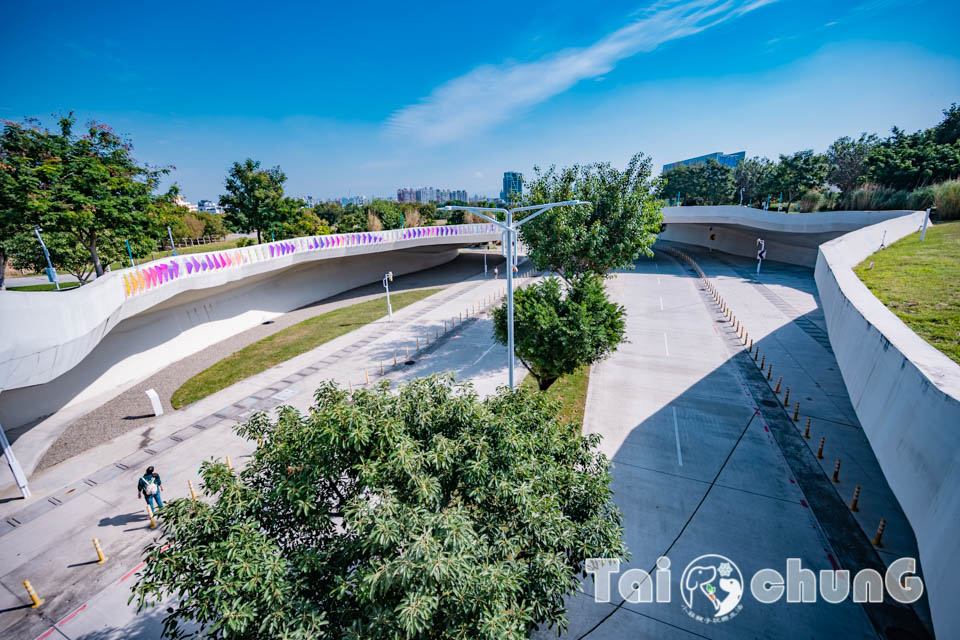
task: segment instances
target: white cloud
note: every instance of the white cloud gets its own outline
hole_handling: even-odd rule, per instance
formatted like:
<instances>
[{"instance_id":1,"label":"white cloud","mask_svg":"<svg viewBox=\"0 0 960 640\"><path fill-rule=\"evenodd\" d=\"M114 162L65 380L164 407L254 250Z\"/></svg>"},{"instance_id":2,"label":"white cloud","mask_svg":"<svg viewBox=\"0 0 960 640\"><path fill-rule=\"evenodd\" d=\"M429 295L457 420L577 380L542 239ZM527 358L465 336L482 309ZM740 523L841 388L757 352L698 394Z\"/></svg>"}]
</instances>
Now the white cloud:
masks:
<instances>
[{"instance_id":1,"label":"white cloud","mask_svg":"<svg viewBox=\"0 0 960 640\"><path fill-rule=\"evenodd\" d=\"M481 66L436 88L422 101L399 110L387 120L388 130L431 144L455 141L467 135L490 129L518 112L531 107L567 90L581 80L598 77L611 71L618 62L639 53L649 51L666 42L695 34L769 4L777 0L662 0L643 12L637 20L607 35L589 47L562 50L532 62Z\"/></svg>"}]
</instances>

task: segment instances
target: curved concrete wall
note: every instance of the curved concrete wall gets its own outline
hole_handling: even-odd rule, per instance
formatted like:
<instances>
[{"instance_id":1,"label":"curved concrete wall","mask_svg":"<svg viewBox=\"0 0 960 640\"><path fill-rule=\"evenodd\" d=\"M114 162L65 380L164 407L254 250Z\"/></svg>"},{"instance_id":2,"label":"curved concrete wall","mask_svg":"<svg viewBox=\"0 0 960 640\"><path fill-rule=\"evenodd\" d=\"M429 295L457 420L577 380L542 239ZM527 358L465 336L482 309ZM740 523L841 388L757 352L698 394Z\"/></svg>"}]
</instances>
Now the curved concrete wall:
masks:
<instances>
[{"instance_id":1,"label":"curved concrete wall","mask_svg":"<svg viewBox=\"0 0 960 640\"><path fill-rule=\"evenodd\" d=\"M874 296L851 269L880 248L918 230L925 214L919 212L857 230L820 246L815 277L831 343L854 408L887 479L912 526L918 542L936 634L943 638L960 638L960 612L956 600L955 576L960 574L960 547L955 529L960 517L960 366L919 337Z\"/></svg>"},{"instance_id":2,"label":"curved concrete wall","mask_svg":"<svg viewBox=\"0 0 960 640\"><path fill-rule=\"evenodd\" d=\"M491 224L424 228L303 238L220 252L185 255L111 273L85 286L64 293L4 292L0 298L0 390L0 422L7 430L54 413L64 407L104 401L184 356L287 311L379 279L388 269L399 275L428 268L454 259L460 246L499 239Z\"/></svg>"},{"instance_id":3,"label":"curved concrete wall","mask_svg":"<svg viewBox=\"0 0 960 640\"><path fill-rule=\"evenodd\" d=\"M903 216L908 211L854 211L820 212L808 214L789 214L736 206L693 206L689 207L664 207L665 230L659 236L664 240L713 248L730 254L755 257L757 237L765 239L768 259L804 266L815 267L819 245L843 234L880 221Z\"/></svg>"}]
</instances>

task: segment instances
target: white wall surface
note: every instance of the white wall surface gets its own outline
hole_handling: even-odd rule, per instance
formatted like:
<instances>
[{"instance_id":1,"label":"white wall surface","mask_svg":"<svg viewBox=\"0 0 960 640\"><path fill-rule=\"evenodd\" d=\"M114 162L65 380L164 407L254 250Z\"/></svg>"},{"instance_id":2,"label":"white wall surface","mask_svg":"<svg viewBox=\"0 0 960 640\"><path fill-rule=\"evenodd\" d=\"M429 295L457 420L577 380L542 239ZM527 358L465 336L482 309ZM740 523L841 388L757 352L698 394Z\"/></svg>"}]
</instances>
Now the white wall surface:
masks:
<instances>
[{"instance_id":1,"label":"white wall surface","mask_svg":"<svg viewBox=\"0 0 960 640\"><path fill-rule=\"evenodd\" d=\"M912 526L918 542L935 630L939 638L960 638L960 616L955 583L960 571L960 544L956 530L960 520L960 366L918 336L876 298L851 269L880 248L918 230L925 214L919 212L851 232L821 246L816 266L815 277L831 343L854 408L887 479Z\"/></svg>"}]
</instances>

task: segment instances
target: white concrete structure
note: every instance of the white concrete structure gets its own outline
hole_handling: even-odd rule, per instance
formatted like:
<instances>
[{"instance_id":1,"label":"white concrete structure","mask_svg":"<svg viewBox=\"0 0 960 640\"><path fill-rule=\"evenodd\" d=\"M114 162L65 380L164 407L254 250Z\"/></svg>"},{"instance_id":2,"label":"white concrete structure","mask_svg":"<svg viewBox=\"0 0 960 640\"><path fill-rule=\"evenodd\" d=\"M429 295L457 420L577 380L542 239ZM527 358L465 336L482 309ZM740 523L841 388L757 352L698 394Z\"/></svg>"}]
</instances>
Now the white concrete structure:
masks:
<instances>
[{"instance_id":1,"label":"white concrete structure","mask_svg":"<svg viewBox=\"0 0 960 640\"><path fill-rule=\"evenodd\" d=\"M665 228L659 237L664 240L702 246L736 255L754 257L756 250L756 240L760 235L765 239L768 259L813 268L817 261L817 253L819 245L841 235L877 222L906 215L908 211L844 211L803 214L788 214L737 206L691 206L687 207L665 207L663 211Z\"/></svg>"},{"instance_id":2,"label":"white concrete structure","mask_svg":"<svg viewBox=\"0 0 960 640\"><path fill-rule=\"evenodd\" d=\"M0 423L8 430L72 406L78 414L125 390L156 371L204 347L298 307L380 279L388 269L400 275L439 265L456 257L459 247L500 238L492 224L473 224L308 237L229 250L167 258L105 275L91 284L63 293L5 291L0 297ZM25 468L30 470L40 455L20 454ZM62 429L64 425L39 423L33 430Z\"/></svg>"},{"instance_id":3,"label":"white concrete structure","mask_svg":"<svg viewBox=\"0 0 960 640\"><path fill-rule=\"evenodd\" d=\"M918 542L936 634L942 638L960 638L960 610L956 605L955 576L960 574L960 547L955 528L960 521L960 366L918 336L869 291L851 268L885 245L921 229L925 213L917 212L852 232L820 246L815 277L832 347L854 408L888 481L912 526Z\"/></svg>"}]
</instances>

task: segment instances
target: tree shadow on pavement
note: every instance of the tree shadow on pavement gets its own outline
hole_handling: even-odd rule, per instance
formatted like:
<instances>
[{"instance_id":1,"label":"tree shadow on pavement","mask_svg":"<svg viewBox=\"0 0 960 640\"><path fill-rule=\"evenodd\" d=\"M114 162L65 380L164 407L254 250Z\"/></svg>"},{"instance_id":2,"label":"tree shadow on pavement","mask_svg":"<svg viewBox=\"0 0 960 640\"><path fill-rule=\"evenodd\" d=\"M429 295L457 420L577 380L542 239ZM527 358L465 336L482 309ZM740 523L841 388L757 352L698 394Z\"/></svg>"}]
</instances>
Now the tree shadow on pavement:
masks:
<instances>
[{"instance_id":1,"label":"tree shadow on pavement","mask_svg":"<svg viewBox=\"0 0 960 640\"><path fill-rule=\"evenodd\" d=\"M122 526L132 523L144 521L148 519L145 513L137 512L134 512L105 518L103 518L99 521L98 526L102 527L109 526Z\"/></svg>"}]
</instances>

